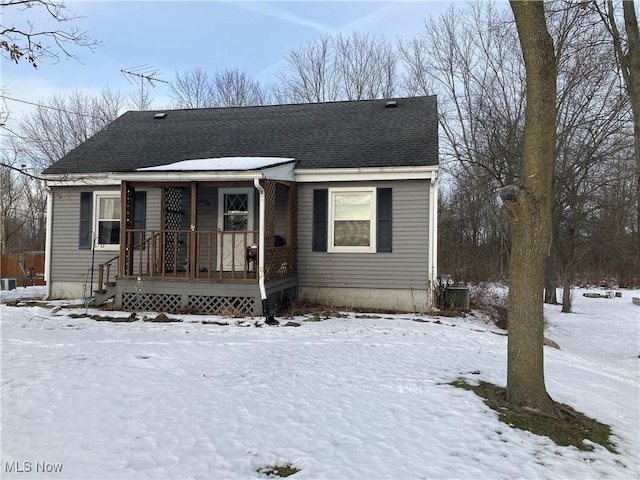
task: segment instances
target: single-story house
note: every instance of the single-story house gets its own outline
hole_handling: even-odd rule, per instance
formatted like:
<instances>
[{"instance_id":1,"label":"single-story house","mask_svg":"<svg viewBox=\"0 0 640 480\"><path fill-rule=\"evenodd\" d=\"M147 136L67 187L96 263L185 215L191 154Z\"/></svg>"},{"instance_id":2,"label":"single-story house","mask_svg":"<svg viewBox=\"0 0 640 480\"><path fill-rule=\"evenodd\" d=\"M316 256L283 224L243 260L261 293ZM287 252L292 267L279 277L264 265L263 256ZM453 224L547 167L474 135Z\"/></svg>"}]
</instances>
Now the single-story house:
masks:
<instances>
[{"instance_id":1,"label":"single-story house","mask_svg":"<svg viewBox=\"0 0 640 480\"><path fill-rule=\"evenodd\" d=\"M109 297L122 309L204 313L236 312L248 315L275 315L295 299L335 306L423 312L432 305L432 288L436 279L438 146L438 125L436 97L421 97L308 104L127 112L42 172L48 192L48 204L45 276L49 298L95 297L97 303Z\"/></svg>"}]
</instances>

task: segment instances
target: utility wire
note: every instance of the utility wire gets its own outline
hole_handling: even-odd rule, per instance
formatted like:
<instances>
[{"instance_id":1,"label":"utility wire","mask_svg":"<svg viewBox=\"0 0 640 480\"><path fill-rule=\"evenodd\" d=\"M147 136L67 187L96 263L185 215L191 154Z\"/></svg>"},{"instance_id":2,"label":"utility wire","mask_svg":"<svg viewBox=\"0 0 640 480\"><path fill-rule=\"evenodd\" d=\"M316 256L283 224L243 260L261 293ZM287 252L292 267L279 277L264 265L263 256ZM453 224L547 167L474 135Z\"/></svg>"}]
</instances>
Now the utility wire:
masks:
<instances>
[{"instance_id":1,"label":"utility wire","mask_svg":"<svg viewBox=\"0 0 640 480\"><path fill-rule=\"evenodd\" d=\"M5 134L0 134L0 137L17 138L24 140L28 140L28 138L21 135L16 132L5 125L4 124L0 124L0 128L2 128L6 130L12 134L13 135Z\"/></svg>"},{"instance_id":2,"label":"utility wire","mask_svg":"<svg viewBox=\"0 0 640 480\"><path fill-rule=\"evenodd\" d=\"M0 98L7 100L21 103L31 105L56 111L66 113L82 116L99 120L103 118L84 113L76 112L59 108L41 104L19 99L14 98L3 95L0 94Z\"/></svg>"}]
</instances>

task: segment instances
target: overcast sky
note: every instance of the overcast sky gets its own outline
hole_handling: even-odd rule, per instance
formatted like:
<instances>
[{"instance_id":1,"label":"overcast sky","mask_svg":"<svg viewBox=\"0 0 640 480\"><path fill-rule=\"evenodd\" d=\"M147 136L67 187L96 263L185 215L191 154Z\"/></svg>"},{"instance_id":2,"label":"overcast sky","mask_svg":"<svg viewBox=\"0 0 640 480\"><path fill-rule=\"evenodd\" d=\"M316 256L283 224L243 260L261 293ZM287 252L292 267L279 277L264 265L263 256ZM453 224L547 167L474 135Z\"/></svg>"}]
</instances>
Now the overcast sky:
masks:
<instances>
[{"instance_id":1,"label":"overcast sky","mask_svg":"<svg viewBox=\"0 0 640 480\"><path fill-rule=\"evenodd\" d=\"M57 64L43 59L36 71L26 62L15 65L3 58L1 83L8 97L36 103L48 99L54 94L64 94L76 89L96 93L106 88L130 94L136 89L120 71L128 69L144 73L156 72L157 78L172 81L176 73L199 67L210 73L227 68L238 68L264 84L272 83L283 58L290 51L326 33L361 31L384 35L391 41L397 37L412 38L423 28L425 19L430 15L438 16L451 3L439 1L259 1L255 2L226 1L65 1L72 14L85 17L72 22L102 43L94 52L81 49L74 50L80 57L80 62L62 58ZM3 11L2 25L17 23L23 14L34 23L34 31L49 27L46 15L39 14L34 7L21 14L14 6ZM152 91L153 107L160 108L168 104L168 87L160 82ZM28 106L9 100L8 105L15 120Z\"/></svg>"}]
</instances>

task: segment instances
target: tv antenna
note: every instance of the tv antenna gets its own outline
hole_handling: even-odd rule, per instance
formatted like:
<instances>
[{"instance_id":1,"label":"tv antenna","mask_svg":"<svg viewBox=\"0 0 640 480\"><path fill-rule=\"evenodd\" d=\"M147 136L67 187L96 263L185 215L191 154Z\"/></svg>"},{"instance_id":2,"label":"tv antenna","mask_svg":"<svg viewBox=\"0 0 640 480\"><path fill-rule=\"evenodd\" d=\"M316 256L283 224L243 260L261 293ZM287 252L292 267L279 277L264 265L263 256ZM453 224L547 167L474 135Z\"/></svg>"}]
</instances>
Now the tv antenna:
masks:
<instances>
[{"instance_id":1,"label":"tv antenna","mask_svg":"<svg viewBox=\"0 0 640 480\"><path fill-rule=\"evenodd\" d=\"M120 70L126 77L130 84L138 86L138 92L136 96L135 102L139 110L147 110L151 108L152 101L149 95L149 88L147 87L145 92L145 86L149 85L154 88L157 82L168 84L170 82L157 78L157 75L161 75L159 71L148 65L141 65L139 66Z\"/></svg>"},{"instance_id":2,"label":"tv antenna","mask_svg":"<svg viewBox=\"0 0 640 480\"><path fill-rule=\"evenodd\" d=\"M154 87L156 82L168 84L170 82L157 78L156 76L162 74L160 72L149 65L142 65L120 70L131 84L138 84L143 85L145 81Z\"/></svg>"}]
</instances>

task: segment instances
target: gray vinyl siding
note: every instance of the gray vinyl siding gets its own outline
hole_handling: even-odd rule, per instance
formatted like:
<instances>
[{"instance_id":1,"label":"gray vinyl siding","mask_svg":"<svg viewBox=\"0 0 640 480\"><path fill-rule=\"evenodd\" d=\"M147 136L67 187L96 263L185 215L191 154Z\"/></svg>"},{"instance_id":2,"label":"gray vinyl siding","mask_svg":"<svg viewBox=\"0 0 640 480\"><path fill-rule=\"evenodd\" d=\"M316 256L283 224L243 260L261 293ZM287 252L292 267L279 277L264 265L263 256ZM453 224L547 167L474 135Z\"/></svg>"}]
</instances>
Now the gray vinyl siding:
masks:
<instances>
[{"instance_id":1,"label":"gray vinyl siding","mask_svg":"<svg viewBox=\"0 0 640 480\"><path fill-rule=\"evenodd\" d=\"M161 218L160 214L161 208L161 189L157 188L140 189L147 191L146 200L146 223L145 228L148 230L159 230L161 227Z\"/></svg>"},{"instance_id":2,"label":"gray vinyl siding","mask_svg":"<svg viewBox=\"0 0 640 480\"><path fill-rule=\"evenodd\" d=\"M408 180L407 181L347 182L312 184L303 183L298 185L298 278L300 287L314 287L392 288L403 289L425 288L428 280L429 194L429 180ZM393 251L386 253L359 253L355 254L318 252L312 252L312 232L313 192L314 188L349 187L349 186L393 188L392 227Z\"/></svg>"},{"instance_id":3,"label":"gray vinyl siding","mask_svg":"<svg viewBox=\"0 0 640 480\"><path fill-rule=\"evenodd\" d=\"M52 212L51 251L51 259L50 282L76 282L83 283L90 282L92 262L92 251L79 249L80 192L92 191L107 192L119 192L121 187L66 187L52 188L53 207ZM160 190L152 189L147 192L146 229L159 228ZM106 250L97 245L95 249L94 270L94 283L98 279L98 265L105 262L119 254L119 250Z\"/></svg>"},{"instance_id":4,"label":"gray vinyl siding","mask_svg":"<svg viewBox=\"0 0 640 480\"><path fill-rule=\"evenodd\" d=\"M288 189L281 184L277 184L275 194L276 196L275 201L276 209L275 207L274 226L274 234L280 236L287 241L288 245L291 241L287 238L288 228L288 212L287 208L288 198Z\"/></svg>"}]
</instances>

